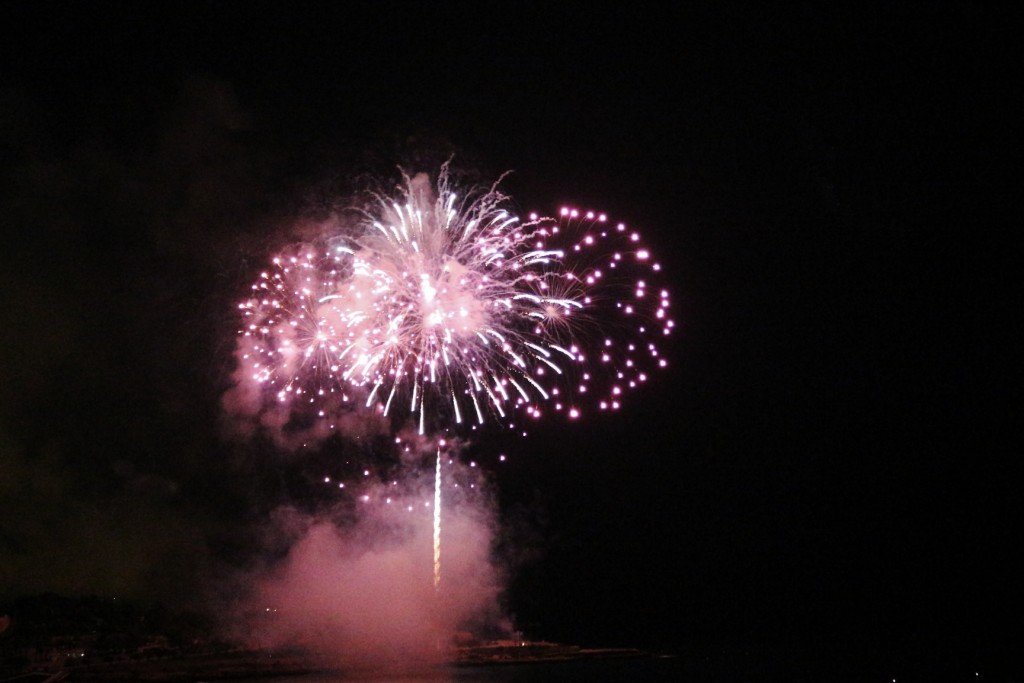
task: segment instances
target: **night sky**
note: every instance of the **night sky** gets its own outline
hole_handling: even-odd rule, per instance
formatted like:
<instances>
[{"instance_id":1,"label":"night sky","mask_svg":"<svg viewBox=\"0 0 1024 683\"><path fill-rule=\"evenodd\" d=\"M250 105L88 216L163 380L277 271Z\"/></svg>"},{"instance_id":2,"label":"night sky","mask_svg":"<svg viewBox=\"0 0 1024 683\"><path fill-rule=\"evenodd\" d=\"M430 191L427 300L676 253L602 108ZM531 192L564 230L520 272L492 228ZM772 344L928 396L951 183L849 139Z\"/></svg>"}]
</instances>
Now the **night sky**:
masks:
<instances>
[{"instance_id":1,"label":"night sky","mask_svg":"<svg viewBox=\"0 0 1024 683\"><path fill-rule=\"evenodd\" d=\"M614 419L545 423L524 439L495 431L473 435L471 451L492 477L503 520L505 552L516 558L506 608L529 637L584 644L637 646L756 664L762 671L859 670L872 675L1020 671L1022 510L1016 329L1008 212L1019 163L1017 122L1008 123L1012 91L1008 16L955 3L898 10L830 5L827 10L757 9L726 1L707 11L651 11L634 2L599 10L553 3L380 3L326 11L298 2L247 10L188 3L137 13L100 4L12 3L0 10L0 293L0 598L47 591L200 602L216 578L251 560L262 518L283 501L313 508L320 496L308 482L332 453L297 455L225 436L220 398L230 381L237 301L290 228L343 198L365 177L434 169L449 156L470 177L488 181L512 169L503 185L519 211L553 211L565 201L600 210L641 229L671 274L678 333L669 346L671 364ZM373 461L365 446L335 445L348 454Z\"/></svg>"}]
</instances>

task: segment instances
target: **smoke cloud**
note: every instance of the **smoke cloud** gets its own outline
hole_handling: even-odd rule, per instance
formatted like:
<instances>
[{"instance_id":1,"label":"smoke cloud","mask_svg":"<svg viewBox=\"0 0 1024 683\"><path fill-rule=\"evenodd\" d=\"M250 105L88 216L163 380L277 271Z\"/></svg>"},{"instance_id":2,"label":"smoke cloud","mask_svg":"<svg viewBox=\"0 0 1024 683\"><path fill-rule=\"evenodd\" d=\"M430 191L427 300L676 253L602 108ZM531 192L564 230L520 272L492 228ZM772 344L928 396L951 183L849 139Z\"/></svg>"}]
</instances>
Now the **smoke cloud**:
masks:
<instances>
[{"instance_id":1,"label":"smoke cloud","mask_svg":"<svg viewBox=\"0 0 1024 683\"><path fill-rule=\"evenodd\" d=\"M268 529L268 540L288 546L280 558L241 577L247 594L232 612L233 634L256 648L297 648L326 665L354 669L411 670L448 660L454 642L469 635L491 635L509 631L500 609L503 575L491 558L496 526L495 508L477 471L446 456L442 465L441 580L435 589L433 577L433 468L408 464L400 478L367 486L352 494L355 509L342 506L322 515L308 515L286 507L277 510Z\"/></svg>"}]
</instances>

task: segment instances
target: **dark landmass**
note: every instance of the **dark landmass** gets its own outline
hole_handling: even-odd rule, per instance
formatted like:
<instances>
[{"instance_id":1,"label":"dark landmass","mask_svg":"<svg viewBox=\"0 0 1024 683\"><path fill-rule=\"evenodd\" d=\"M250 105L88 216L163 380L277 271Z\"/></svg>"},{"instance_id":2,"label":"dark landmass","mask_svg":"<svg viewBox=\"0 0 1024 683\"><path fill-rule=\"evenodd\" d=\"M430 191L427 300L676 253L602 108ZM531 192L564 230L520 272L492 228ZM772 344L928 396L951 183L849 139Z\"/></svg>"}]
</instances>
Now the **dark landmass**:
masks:
<instances>
[{"instance_id":1,"label":"dark landmass","mask_svg":"<svg viewBox=\"0 0 1024 683\"><path fill-rule=\"evenodd\" d=\"M77 681L122 681L190 683L196 681L226 680L306 674L318 669L301 657L244 651L234 653L195 655L180 654L151 659L140 659L72 665L57 669L45 667L36 668L0 680L6 681L23 680L24 674L39 674L50 677L42 680L62 680L61 676Z\"/></svg>"},{"instance_id":2,"label":"dark landmass","mask_svg":"<svg viewBox=\"0 0 1024 683\"><path fill-rule=\"evenodd\" d=\"M197 614L173 611L162 605L141 605L131 601L97 597L71 598L46 593L0 605L0 683L35 680L51 683L68 678L77 681L102 681L189 682L295 675L334 670L319 663L315 657L298 650L254 650L216 637L213 622ZM651 657L649 653L634 648L591 648L519 639L491 641L465 641L452 648L448 666L479 666L548 663L586 660Z\"/></svg>"},{"instance_id":3,"label":"dark landmass","mask_svg":"<svg viewBox=\"0 0 1024 683\"><path fill-rule=\"evenodd\" d=\"M55 675L62 671L73 671L76 680L89 679L126 680L133 677L150 680L189 680L180 673L172 678L157 676L155 672L177 670L178 665L171 662L194 662L203 669L230 668L232 661L244 658L238 646L217 637L213 623L208 617L188 611L172 610L161 604L144 604L119 598L90 596L74 598L49 593L19 598L0 605L0 681L34 673Z\"/></svg>"},{"instance_id":4,"label":"dark landmass","mask_svg":"<svg viewBox=\"0 0 1024 683\"><path fill-rule=\"evenodd\" d=\"M1 680L32 680L57 681L66 677L76 681L134 681L158 683L189 683L201 681L229 680L300 675L318 672L344 672L317 664L315 660L300 653L280 653L265 651L240 651L220 654L180 654L145 660L140 659L86 664L70 664L63 668L34 668ZM521 645L508 645L501 643L469 648L459 648L446 666L505 666L594 660L651 657L648 653L629 648L594 649L548 643L525 643Z\"/></svg>"}]
</instances>

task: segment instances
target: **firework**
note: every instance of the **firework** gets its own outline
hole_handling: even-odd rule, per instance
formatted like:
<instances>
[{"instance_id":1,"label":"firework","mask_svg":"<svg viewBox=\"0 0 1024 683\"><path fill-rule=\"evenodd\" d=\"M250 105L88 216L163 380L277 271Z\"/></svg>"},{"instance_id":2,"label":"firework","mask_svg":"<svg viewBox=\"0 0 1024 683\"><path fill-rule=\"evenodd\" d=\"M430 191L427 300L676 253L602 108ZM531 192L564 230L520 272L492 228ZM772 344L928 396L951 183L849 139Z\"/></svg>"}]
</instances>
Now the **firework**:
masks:
<instances>
[{"instance_id":1,"label":"firework","mask_svg":"<svg viewBox=\"0 0 1024 683\"><path fill-rule=\"evenodd\" d=\"M434 496L433 523L433 577L435 591L439 588L441 576L441 506L442 508L441 487L442 480L441 473L441 452L438 448L435 465Z\"/></svg>"},{"instance_id":2,"label":"firework","mask_svg":"<svg viewBox=\"0 0 1024 683\"><path fill-rule=\"evenodd\" d=\"M280 253L252 286L251 297L238 305L243 317L240 348L249 379L259 385L268 399L328 421L348 405L376 406L384 414L411 413L421 431L497 422L510 426L554 411L574 420L588 413L617 410L629 394L666 363L658 344L672 329L669 290L661 284L662 268L636 231L608 220L604 214L563 207L553 218L531 215L523 221L508 210L509 199L495 187L461 195L452 187L444 167L434 188L424 174L406 180L394 197L376 195L352 231Z\"/></svg>"}]
</instances>

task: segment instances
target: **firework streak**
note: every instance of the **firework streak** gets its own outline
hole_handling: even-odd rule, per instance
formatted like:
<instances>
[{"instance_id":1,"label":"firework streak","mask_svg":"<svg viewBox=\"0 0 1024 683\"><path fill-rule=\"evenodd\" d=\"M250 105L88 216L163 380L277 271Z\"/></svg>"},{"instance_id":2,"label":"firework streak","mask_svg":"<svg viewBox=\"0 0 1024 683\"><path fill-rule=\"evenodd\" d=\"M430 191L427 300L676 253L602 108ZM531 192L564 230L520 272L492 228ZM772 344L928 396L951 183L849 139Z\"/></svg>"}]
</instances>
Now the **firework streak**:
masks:
<instances>
[{"instance_id":1,"label":"firework streak","mask_svg":"<svg viewBox=\"0 0 1024 683\"><path fill-rule=\"evenodd\" d=\"M435 189L423 174L406 180L394 197L378 196L354 229L314 244L299 245L278 255L252 286L250 297L238 305L243 318L239 348L250 380L259 384L268 398L327 421L356 405L375 407L386 415L411 413L421 432L495 421L514 428L518 417L538 418L550 410L576 420L584 414L618 410L626 395L647 381L652 370L666 365L657 343L672 331L669 290L660 284L662 269L637 232L596 213L564 208L552 219L531 214L524 222L507 210L508 198L494 187L460 196L453 190L443 169Z\"/></svg>"}]
</instances>

